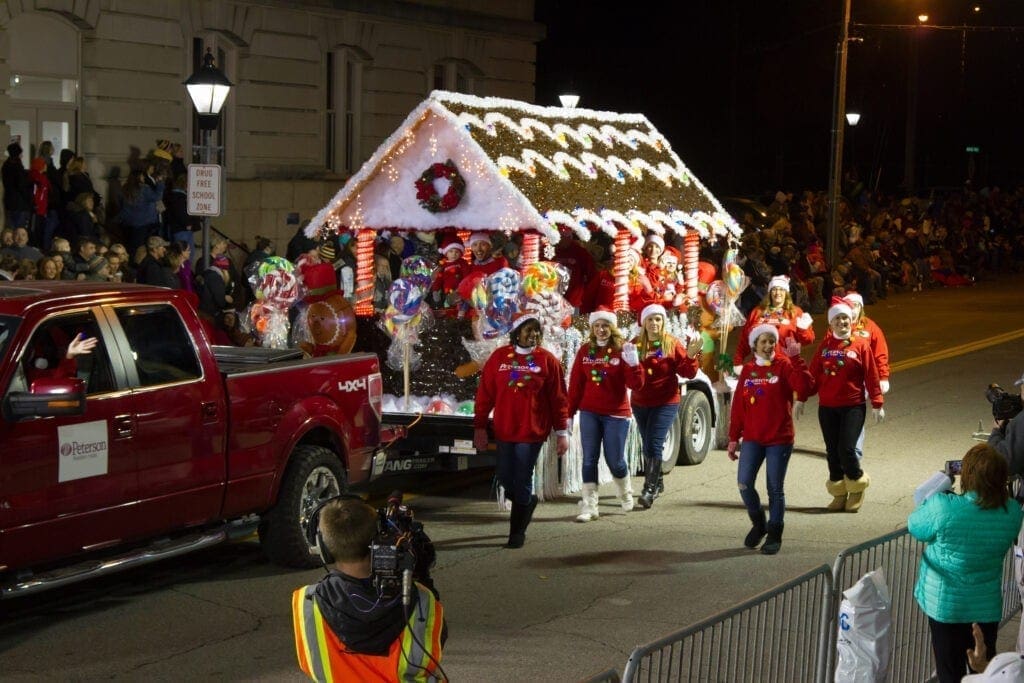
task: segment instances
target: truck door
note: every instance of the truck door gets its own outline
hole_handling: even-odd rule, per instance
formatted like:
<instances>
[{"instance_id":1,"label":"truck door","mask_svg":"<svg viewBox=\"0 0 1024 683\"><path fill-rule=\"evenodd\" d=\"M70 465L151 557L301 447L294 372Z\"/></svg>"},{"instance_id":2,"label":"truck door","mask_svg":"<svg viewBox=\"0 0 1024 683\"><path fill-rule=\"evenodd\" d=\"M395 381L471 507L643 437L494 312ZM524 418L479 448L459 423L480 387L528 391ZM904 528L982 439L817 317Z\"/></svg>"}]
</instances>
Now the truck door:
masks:
<instances>
[{"instance_id":1,"label":"truck door","mask_svg":"<svg viewBox=\"0 0 1024 683\"><path fill-rule=\"evenodd\" d=\"M28 391L34 378L75 374L86 382L87 397L85 415L33 417L14 422L0 418L0 544L0 563L19 568L111 545L131 536L134 503L137 493L135 452L132 443L132 400L120 356L109 353L112 332L97 309L80 309L50 315L37 323L20 349L12 349L15 367L5 392ZM99 340L92 352L62 365L68 343L79 333Z\"/></svg>"},{"instance_id":2,"label":"truck door","mask_svg":"<svg viewBox=\"0 0 1024 683\"><path fill-rule=\"evenodd\" d=\"M134 399L135 421L135 441L138 451L139 491L139 515L154 533L199 524L218 518L222 505L226 472L225 441L227 422L223 383L209 352L200 359L196 345L177 309L170 302L140 305L113 305L111 322L120 343L127 348L126 358L134 360L125 367Z\"/></svg>"}]
</instances>

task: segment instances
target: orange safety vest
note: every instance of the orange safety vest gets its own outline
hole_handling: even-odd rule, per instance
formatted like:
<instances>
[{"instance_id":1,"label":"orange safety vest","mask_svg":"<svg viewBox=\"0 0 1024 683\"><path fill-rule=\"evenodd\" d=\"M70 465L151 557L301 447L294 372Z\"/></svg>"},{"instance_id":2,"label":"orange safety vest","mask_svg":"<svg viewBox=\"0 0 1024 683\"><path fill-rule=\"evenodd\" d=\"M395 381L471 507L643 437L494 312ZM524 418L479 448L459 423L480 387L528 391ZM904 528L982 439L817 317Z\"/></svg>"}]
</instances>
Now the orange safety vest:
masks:
<instances>
[{"instance_id":1,"label":"orange safety vest","mask_svg":"<svg viewBox=\"0 0 1024 683\"><path fill-rule=\"evenodd\" d=\"M293 594L292 601L294 634L299 667L314 681L326 683L352 681L389 683L394 681L428 683L440 681L437 667L442 655L441 638L443 619L443 608L431 592L416 582L417 596L407 627L392 644L386 655L368 655L349 651L325 621L315 598L315 584L297 589Z\"/></svg>"}]
</instances>

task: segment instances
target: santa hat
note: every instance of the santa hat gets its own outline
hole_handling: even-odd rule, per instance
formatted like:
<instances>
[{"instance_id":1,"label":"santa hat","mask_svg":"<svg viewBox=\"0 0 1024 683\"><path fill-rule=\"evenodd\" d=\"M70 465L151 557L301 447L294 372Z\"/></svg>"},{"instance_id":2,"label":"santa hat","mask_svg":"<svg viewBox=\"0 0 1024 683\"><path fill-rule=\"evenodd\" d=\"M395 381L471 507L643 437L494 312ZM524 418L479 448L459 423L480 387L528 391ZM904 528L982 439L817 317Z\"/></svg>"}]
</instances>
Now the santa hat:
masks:
<instances>
[{"instance_id":1,"label":"santa hat","mask_svg":"<svg viewBox=\"0 0 1024 683\"><path fill-rule=\"evenodd\" d=\"M855 292L847 292L843 298L852 308L854 304L858 305L862 309L864 305L863 297L859 293Z\"/></svg>"},{"instance_id":2,"label":"santa hat","mask_svg":"<svg viewBox=\"0 0 1024 683\"><path fill-rule=\"evenodd\" d=\"M588 322L592 326L595 322L603 320L614 327L617 326L617 317L613 312L605 307L599 307L598 309L589 314Z\"/></svg>"},{"instance_id":3,"label":"santa hat","mask_svg":"<svg viewBox=\"0 0 1024 683\"><path fill-rule=\"evenodd\" d=\"M832 297L831 304L826 317L830 324L837 315L844 314L853 319L853 312L851 306L842 297Z\"/></svg>"},{"instance_id":4,"label":"santa hat","mask_svg":"<svg viewBox=\"0 0 1024 683\"><path fill-rule=\"evenodd\" d=\"M680 252L675 247L671 246L666 246L662 255L663 256L674 256L679 263L682 260Z\"/></svg>"},{"instance_id":5,"label":"santa hat","mask_svg":"<svg viewBox=\"0 0 1024 683\"><path fill-rule=\"evenodd\" d=\"M790 277L783 275L775 276L770 279L768 287L769 292L775 288L780 288L788 292L790 291Z\"/></svg>"},{"instance_id":6,"label":"santa hat","mask_svg":"<svg viewBox=\"0 0 1024 683\"><path fill-rule=\"evenodd\" d=\"M307 266L303 271L303 283L307 291L304 300L308 303L324 300L338 291L338 283L334 268L329 263L320 263Z\"/></svg>"},{"instance_id":7,"label":"santa hat","mask_svg":"<svg viewBox=\"0 0 1024 683\"><path fill-rule=\"evenodd\" d=\"M460 253L464 253L465 247L461 240L457 236L451 237L444 239L438 251L443 255L447 253L450 249L457 249Z\"/></svg>"},{"instance_id":8,"label":"santa hat","mask_svg":"<svg viewBox=\"0 0 1024 683\"><path fill-rule=\"evenodd\" d=\"M530 320L537 321L540 325L540 318L537 313L530 311L523 311L516 315L516 316L513 320L510 330L510 334L515 332L518 328Z\"/></svg>"},{"instance_id":9,"label":"santa hat","mask_svg":"<svg viewBox=\"0 0 1024 683\"><path fill-rule=\"evenodd\" d=\"M648 232L646 238L645 244L650 243L658 244L662 248L664 249L665 245L664 239L660 234L653 232Z\"/></svg>"},{"instance_id":10,"label":"santa hat","mask_svg":"<svg viewBox=\"0 0 1024 683\"><path fill-rule=\"evenodd\" d=\"M662 305L654 303L656 304L649 304L642 309L640 319L641 325L650 315L661 314L663 317L667 315L666 310Z\"/></svg>"},{"instance_id":11,"label":"santa hat","mask_svg":"<svg viewBox=\"0 0 1024 683\"><path fill-rule=\"evenodd\" d=\"M475 244L479 242L485 242L488 244L492 244L490 236L486 233L482 232L475 232L470 235L468 241L468 245L470 248Z\"/></svg>"},{"instance_id":12,"label":"santa hat","mask_svg":"<svg viewBox=\"0 0 1024 683\"><path fill-rule=\"evenodd\" d=\"M771 324L765 323L756 326L752 329L748 337L749 346L754 349L757 339L763 334L769 334L773 336L777 344L779 337L779 335L777 327Z\"/></svg>"}]
</instances>

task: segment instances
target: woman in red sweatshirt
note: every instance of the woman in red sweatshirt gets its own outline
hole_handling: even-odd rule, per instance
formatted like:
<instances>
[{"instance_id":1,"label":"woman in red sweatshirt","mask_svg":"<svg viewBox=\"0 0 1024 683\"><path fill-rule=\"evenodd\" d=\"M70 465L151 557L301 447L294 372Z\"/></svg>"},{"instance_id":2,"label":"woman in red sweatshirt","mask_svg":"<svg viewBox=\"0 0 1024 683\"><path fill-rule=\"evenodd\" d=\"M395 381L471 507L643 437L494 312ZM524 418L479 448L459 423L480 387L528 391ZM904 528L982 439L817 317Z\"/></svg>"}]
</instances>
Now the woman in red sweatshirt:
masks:
<instances>
[{"instance_id":1,"label":"woman in red sweatshirt","mask_svg":"<svg viewBox=\"0 0 1024 683\"><path fill-rule=\"evenodd\" d=\"M830 511L857 512L861 507L864 491L870 485L870 478L861 468L856 452L856 444L866 416L865 395L870 399L875 420L880 423L884 418L883 399L877 365L868 340L852 333L853 311L847 302L835 296L828 311L829 331L812 359L810 369L812 385L808 395L819 394L818 418L827 452L829 475L826 487L834 500L826 507ZM797 417L802 411L802 401L795 406Z\"/></svg>"},{"instance_id":2,"label":"woman in red sweatshirt","mask_svg":"<svg viewBox=\"0 0 1024 683\"><path fill-rule=\"evenodd\" d=\"M558 455L562 457L569 447L567 427L567 398L562 367L558 359L540 346L541 336L540 320L536 313L524 312L514 320L510 333L510 344L496 349L484 363L475 403L475 425L474 446L482 452L488 448L487 423L493 408L493 431L497 444L496 474L512 502L508 548L521 548L525 541L525 534L538 500L532 492L533 471L541 448L552 430L556 430Z\"/></svg>"},{"instance_id":3,"label":"woman in red sweatshirt","mask_svg":"<svg viewBox=\"0 0 1024 683\"><path fill-rule=\"evenodd\" d=\"M583 486L577 521L588 522L598 518L598 463L603 444L605 459L613 478L623 510L630 511L634 505L630 478L625 459L625 444L631 415L627 389L637 390L643 385L636 346L623 340L615 314L609 310L598 310L589 315L590 337L577 354L570 373L568 396L568 413L571 418L578 410L583 456L582 472Z\"/></svg>"},{"instance_id":4,"label":"woman in red sweatshirt","mask_svg":"<svg viewBox=\"0 0 1024 683\"><path fill-rule=\"evenodd\" d=\"M695 336L686 344L666 331L666 310L661 304L648 304L641 312L641 334L633 341L637 346L643 380L642 388L631 393L632 410L640 434L645 465L645 480L643 492L636 503L643 509L650 508L658 494L663 490L661 466L665 438L679 410L680 394L678 377L693 378L699 367L702 343L701 336Z\"/></svg>"},{"instance_id":5,"label":"woman in red sweatshirt","mask_svg":"<svg viewBox=\"0 0 1024 683\"><path fill-rule=\"evenodd\" d=\"M779 334L777 326L764 323L750 330L748 341L754 357L742 367L732 406L729 427L728 454L731 460L739 460L737 480L741 498L747 508L753 526L743 542L747 548L756 548L767 534L767 539L760 551L765 554L776 554L781 546L785 508L784 481L794 441L794 429L792 411L794 391L802 396L808 392L810 381L808 371L800 356L800 345L791 336L780 353L778 346ZM766 476L769 502L769 514L767 519L754 483L763 462L767 462Z\"/></svg>"},{"instance_id":6,"label":"woman in red sweatshirt","mask_svg":"<svg viewBox=\"0 0 1024 683\"><path fill-rule=\"evenodd\" d=\"M772 324L778 328L780 345L785 346L788 338L793 337L799 343L806 346L814 341L811 316L794 304L790 294L790 278L786 276L774 276L769 282L767 295L760 305L752 310L737 341L737 346L733 357L734 373L738 376L745 360L752 350L748 340L749 335L753 328L764 323Z\"/></svg>"}]
</instances>

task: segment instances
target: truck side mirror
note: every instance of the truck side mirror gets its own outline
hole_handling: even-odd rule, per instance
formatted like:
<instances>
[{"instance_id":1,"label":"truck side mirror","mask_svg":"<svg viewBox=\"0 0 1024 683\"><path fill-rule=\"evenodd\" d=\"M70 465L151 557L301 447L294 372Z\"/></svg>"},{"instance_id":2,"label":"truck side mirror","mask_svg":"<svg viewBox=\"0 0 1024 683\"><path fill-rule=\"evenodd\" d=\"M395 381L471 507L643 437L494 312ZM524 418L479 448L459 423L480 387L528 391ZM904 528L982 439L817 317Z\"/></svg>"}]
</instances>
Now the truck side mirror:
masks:
<instances>
[{"instance_id":1,"label":"truck side mirror","mask_svg":"<svg viewBox=\"0 0 1024 683\"><path fill-rule=\"evenodd\" d=\"M37 416L80 415L85 413L86 401L86 390L84 380L77 378L65 378L53 379L47 378L33 381L30 392L12 392L7 395L3 407L4 416L11 420Z\"/></svg>"}]
</instances>

